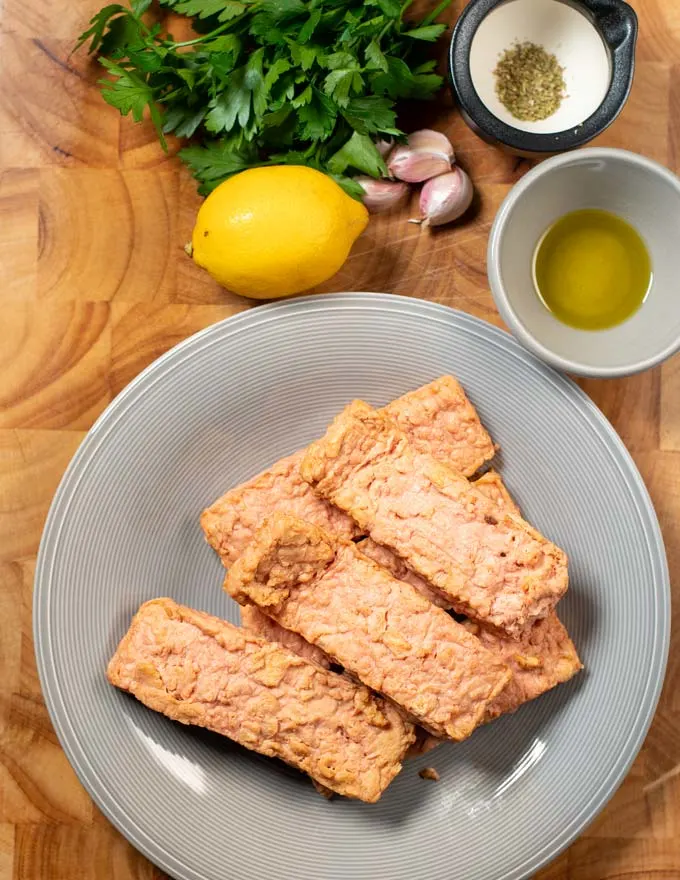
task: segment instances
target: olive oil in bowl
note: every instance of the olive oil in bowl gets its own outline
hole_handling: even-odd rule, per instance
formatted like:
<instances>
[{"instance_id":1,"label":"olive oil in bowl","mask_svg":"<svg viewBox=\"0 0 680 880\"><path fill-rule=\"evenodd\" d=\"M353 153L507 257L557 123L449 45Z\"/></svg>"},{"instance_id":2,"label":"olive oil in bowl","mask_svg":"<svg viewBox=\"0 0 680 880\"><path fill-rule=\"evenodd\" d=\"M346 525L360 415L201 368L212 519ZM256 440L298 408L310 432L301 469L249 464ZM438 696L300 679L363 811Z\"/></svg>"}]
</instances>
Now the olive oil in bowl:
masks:
<instances>
[{"instance_id":1,"label":"olive oil in bowl","mask_svg":"<svg viewBox=\"0 0 680 880\"><path fill-rule=\"evenodd\" d=\"M600 209L584 209L568 213L556 221L543 235L536 249L533 269L534 281L538 295L549 310L565 324L584 330L604 330L622 323L634 314L645 300L652 283L652 267L648 251L638 232L628 223L616 215Z\"/></svg>"}]
</instances>

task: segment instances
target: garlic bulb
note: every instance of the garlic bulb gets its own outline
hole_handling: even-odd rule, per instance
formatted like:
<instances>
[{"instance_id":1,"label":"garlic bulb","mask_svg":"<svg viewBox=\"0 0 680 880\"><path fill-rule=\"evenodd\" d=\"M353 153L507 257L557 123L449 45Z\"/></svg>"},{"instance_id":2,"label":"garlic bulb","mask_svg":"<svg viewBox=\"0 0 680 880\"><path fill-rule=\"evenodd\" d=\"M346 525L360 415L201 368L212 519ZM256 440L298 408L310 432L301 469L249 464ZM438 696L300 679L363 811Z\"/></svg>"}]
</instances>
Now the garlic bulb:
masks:
<instances>
[{"instance_id":1,"label":"garlic bulb","mask_svg":"<svg viewBox=\"0 0 680 880\"><path fill-rule=\"evenodd\" d=\"M474 193L472 184L469 177L460 167L456 167L453 171L436 177L426 182L421 191L420 200L421 221L423 226L438 226L454 221L464 214L470 206Z\"/></svg>"},{"instance_id":2,"label":"garlic bulb","mask_svg":"<svg viewBox=\"0 0 680 880\"><path fill-rule=\"evenodd\" d=\"M424 129L412 133L408 136L407 143L402 145L397 145L388 157L387 167L391 176L410 183L418 183L449 171L454 160L454 150L447 137L438 131Z\"/></svg>"},{"instance_id":3,"label":"garlic bulb","mask_svg":"<svg viewBox=\"0 0 680 880\"><path fill-rule=\"evenodd\" d=\"M362 199L363 203L370 213L382 213L387 212L403 205L409 196L409 186L404 182L377 179L367 176L359 176L354 179L362 186L365 194Z\"/></svg>"}]
</instances>

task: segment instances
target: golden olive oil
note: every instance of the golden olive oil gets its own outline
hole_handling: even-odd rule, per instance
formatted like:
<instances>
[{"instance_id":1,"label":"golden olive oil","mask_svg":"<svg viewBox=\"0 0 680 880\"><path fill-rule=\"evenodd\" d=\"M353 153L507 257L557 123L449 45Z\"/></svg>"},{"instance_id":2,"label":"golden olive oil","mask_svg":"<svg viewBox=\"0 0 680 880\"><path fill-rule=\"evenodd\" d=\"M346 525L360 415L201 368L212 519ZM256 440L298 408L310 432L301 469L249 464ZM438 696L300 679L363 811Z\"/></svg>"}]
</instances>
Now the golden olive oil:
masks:
<instances>
[{"instance_id":1,"label":"golden olive oil","mask_svg":"<svg viewBox=\"0 0 680 880\"><path fill-rule=\"evenodd\" d=\"M601 330L612 327L628 319L641 306L651 286L652 268L648 251L638 232L628 223L613 213L596 209L585 209L568 213L555 222L546 232L537 246L534 261L534 279L538 294L546 306L559 320L578 329Z\"/></svg>"}]
</instances>

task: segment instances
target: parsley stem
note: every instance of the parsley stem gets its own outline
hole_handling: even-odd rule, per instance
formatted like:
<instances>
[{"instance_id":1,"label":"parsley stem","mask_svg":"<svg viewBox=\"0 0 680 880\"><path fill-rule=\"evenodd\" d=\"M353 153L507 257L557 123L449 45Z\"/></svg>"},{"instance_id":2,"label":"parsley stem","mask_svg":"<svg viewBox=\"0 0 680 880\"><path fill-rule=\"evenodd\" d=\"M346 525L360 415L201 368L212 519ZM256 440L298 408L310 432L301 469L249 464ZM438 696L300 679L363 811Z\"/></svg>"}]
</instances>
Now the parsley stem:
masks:
<instances>
[{"instance_id":1,"label":"parsley stem","mask_svg":"<svg viewBox=\"0 0 680 880\"><path fill-rule=\"evenodd\" d=\"M233 23L233 18L230 21L226 22L208 33L189 41L177 42L170 44L168 48L176 49L191 46L203 42L216 36L222 33L231 27Z\"/></svg>"},{"instance_id":2,"label":"parsley stem","mask_svg":"<svg viewBox=\"0 0 680 880\"><path fill-rule=\"evenodd\" d=\"M429 25L442 13L450 6L452 0L442 0L429 14L425 16L423 20L419 24L420 27Z\"/></svg>"},{"instance_id":3,"label":"parsley stem","mask_svg":"<svg viewBox=\"0 0 680 880\"><path fill-rule=\"evenodd\" d=\"M408 8L412 5L413 1L414 0L405 0L405 1L401 9L399 17L399 20L402 21L403 19L404 14Z\"/></svg>"}]
</instances>

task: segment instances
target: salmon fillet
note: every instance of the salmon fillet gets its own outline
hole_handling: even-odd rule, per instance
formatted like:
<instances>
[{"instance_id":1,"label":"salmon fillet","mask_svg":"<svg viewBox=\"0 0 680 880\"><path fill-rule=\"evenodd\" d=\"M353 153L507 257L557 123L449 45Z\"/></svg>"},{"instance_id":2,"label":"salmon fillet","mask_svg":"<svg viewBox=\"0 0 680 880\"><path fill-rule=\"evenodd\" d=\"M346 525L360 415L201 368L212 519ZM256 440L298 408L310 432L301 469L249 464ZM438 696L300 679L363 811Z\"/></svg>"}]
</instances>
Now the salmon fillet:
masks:
<instances>
[{"instance_id":1,"label":"salmon fillet","mask_svg":"<svg viewBox=\"0 0 680 880\"><path fill-rule=\"evenodd\" d=\"M138 611L109 664L107 673L110 684L129 692L148 707L182 723L200 726L228 737L254 751L281 759L307 773L317 782L339 794L374 803L401 769L401 761L414 736L413 727L394 706L344 677L320 668L291 652L217 618L180 605L164 597L145 603Z\"/></svg>"},{"instance_id":2,"label":"salmon fillet","mask_svg":"<svg viewBox=\"0 0 680 880\"><path fill-rule=\"evenodd\" d=\"M307 660L326 669L330 668L331 662L327 655L320 649L306 641L300 634L284 628L253 605L241 606L241 624L247 630L271 642L276 642Z\"/></svg>"},{"instance_id":3,"label":"salmon fillet","mask_svg":"<svg viewBox=\"0 0 680 880\"><path fill-rule=\"evenodd\" d=\"M583 668L574 645L554 610L548 617L537 621L517 640L482 626L472 621L465 621L462 625L480 640L482 644L512 669L513 677L508 685L487 708L487 720L491 720L502 714L513 712L520 706L562 683L567 681Z\"/></svg>"},{"instance_id":4,"label":"salmon fillet","mask_svg":"<svg viewBox=\"0 0 680 880\"><path fill-rule=\"evenodd\" d=\"M397 399L383 408L382 412L389 418L406 434L414 448L441 460L469 478L495 455L495 447L489 435L482 425L478 415L458 381L449 375L445 375L424 386Z\"/></svg>"},{"instance_id":5,"label":"salmon fillet","mask_svg":"<svg viewBox=\"0 0 680 880\"><path fill-rule=\"evenodd\" d=\"M200 521L207 541L220 556L225 566L232 565L251 540L264 519L273 512L280 510L320 526L334 533L351 539L362 534L353 520L316 493L302 478L299 472L299 465L304 454L303 450L279 461L270 468L247 482L229 491L203 512Z\"/></svg>"},{"instance_id":6,"label":"salmon fillet","mask_svg":"<svg viewBox=\"0 0 680 880\"><path fill-rule=\"evenodd\" d=\"M202 513L201 522L207 541L218 553L226 566L231 565L250 541L265 517L275 512L283 512L300 518L346 538L358 537L361 533L352 519L316 493L298 472L305 449L283 459L247 482L230 490ZM453 377L444 376L388 404L383 411L396 420L418 448L441 456L465 474L472 474L495 453L493 444L461 386Z\"/></svg>"},{"instance_id":7,"label":"salmon fillet","mask_svg":"<svg viewBox=\"0 0 680 880\"><path fill-rule=\"evenodd\" d=\"M510 683L488 707L485 720L490 721L503 714L512 713L522 705L570 679L583 668L575 647L563 625L554 610L545 618L536 622L517 639L512 639L493 629L471 621L464 621L462 625L481 640L484 645L506 663L513 673ZM425 595L431 590L426 582L410 571L398 557L390 551L366 539L357 545L372 558L380 557L384 566L396 576L405 570L407 580ZM490 471L473 484L495 503L500 510L504 508L519 515L519 509L498 473ZM409 756L421 755L445 741L417 728L416 740L409 751Z\"/></svg>"},{"instance_id":8,"label":"salmon fillet","mask_svg":"<svg viewBox=\"0 0 680 880\"><path fill-rule=\"evenodd\" d=\"M437 590L424 579L411 570L405 562L390 549L375 542L372 538L368 537L357 543L358 549L374 561L388 570L393 576L410 584L434 604L445 609L451 609L454 604L450 598ZM496 507L500 511L509 511L520 517L519 509L510 495L499 474L492 470L473 481L472 485L488 498Z\"/></svg>"},{"instance_id":9,"label":"salmon fillet","mask_svg":"<svg viewBox=\"0 0 680 880\"><path fill-rule=\"evenodd\" d=\"M402 431L383 414L360 401L353 402L335 419L324 438L308 447L299 472L327 500L352 516L362 530L369 533L376 543L389 547L432 587L450 598L457 611L517 636L536 619L547 616L568 587L566 554L515 514L502 512L462 475L427 454L416 451Z\"/></svg>"},{"instance_id":10,"label":"salmon fillet","mask_svg":"<svg viewBox=\"0 0 680 880\"><path fill-rule=\"evenodd\" d=\"M466 738L483 718L487 707L508 683L511 672L445 612L425 600L414 588L392 576L360 553L352 542L333 536L314 525L277 513L267 520L253 541L228 572L224 589L241 604L253 603L287 629L297 632L369 687L386 695L431 732L458 740Z\"/></svg>"}]
</instances>

